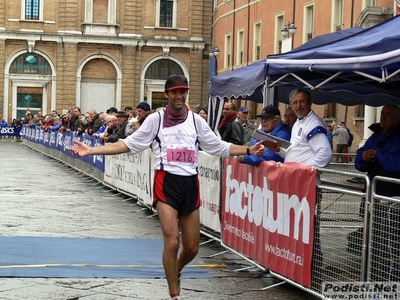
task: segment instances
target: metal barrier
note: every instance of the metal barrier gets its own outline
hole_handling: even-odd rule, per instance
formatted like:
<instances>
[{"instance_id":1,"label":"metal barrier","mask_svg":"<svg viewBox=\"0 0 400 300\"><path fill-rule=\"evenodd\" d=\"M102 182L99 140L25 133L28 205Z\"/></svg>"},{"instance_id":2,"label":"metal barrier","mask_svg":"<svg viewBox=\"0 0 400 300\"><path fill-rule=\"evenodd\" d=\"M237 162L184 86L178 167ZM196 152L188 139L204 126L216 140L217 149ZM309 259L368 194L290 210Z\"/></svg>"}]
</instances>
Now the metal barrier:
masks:
<instances>
[{"instance_id":1,"label":"metal barrier","mask_svg":"<svg viewBox=\"0 0 400 300\"><path fill-rule=\"evenodd\" d=\"M360 214L360 205L369 199L369 195L358 185L347 181L346 179L355 177L364 181L368 188L370 184L369 179L366 175L329 169L319 169L322 183L317 188L317 201L315 229L312 280L312 288L310 289L290 280L274 272L270 272L275 276L304 290L314 295L322 296L321 284L325 281L335 282L340 281L363 281L366 273L367 259L367 254L366 250L367 242L367 237L365 232L357 235L366 224L364 216ZM337 181L331 179L337 177Z\"/></svg>"},{"instance_id":2,"label":"metal barrier","mask_svg":"<svg viewBox=\"0 0 400 300\"><path fill-rule=\"evenodd\" d=\"M368 276L368 281L383 282L400 282L400 197L389 197L376 194L376 190L378 183L391 183L398 186L398 196L400 196L400 180L386 177L376 176L372 183L372 196L370 210L370 218L368 226L369 231Z\"/></svg>"},{"instance_id":3,"label":"metal barrier","mask_svg":"<svg viewBox=\"0 0 400 300\"><path fill-rule=\"evenodd\" d=\"M275 272L271 272L271 274L312 294L323 298L321 286L323 282L348 282L371 281L381 282L392 281L400 281L400 199L379 195L375 192L378 180L399 185L399 196L400 194L400 180L377 176L371 184L368 176L355 170L353 164L332 164L327 168L319 169L321 184L317 186L317 199L315 213L314 247L312 267L312 287L308 288ZM89 164L79 159L73 158L61 152L27 140L22 141L35 149L53 157L90 176L99 182L103 182L103 173ZM220 233L202 225L202 233L214 241L221 241ZM240 256L261 270L265 270L264 266L257 263L241 253L220 243L226 248ZM352 172L344 171L344 169L351 170Z\"/></svg>"}]
</instances>

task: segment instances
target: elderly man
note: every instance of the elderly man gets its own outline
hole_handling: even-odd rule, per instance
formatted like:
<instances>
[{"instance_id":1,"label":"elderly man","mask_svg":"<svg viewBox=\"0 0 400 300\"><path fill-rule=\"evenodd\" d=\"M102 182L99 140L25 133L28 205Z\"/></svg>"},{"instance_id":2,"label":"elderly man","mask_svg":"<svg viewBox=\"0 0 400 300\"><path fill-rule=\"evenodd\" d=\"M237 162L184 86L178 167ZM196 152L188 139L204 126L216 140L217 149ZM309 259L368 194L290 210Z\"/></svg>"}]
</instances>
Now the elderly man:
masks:
<instances>
[{"instance_id":1,"label":"elderly man","mask_svg":"<svg viewBox=\"0 0 400 300\"><path fill-rule=\"evenodd\" d=\"M332 150L327 137L327 131L325 122L311 110L312 103L310 95L308 91L301 89L295 89L290 93L289 98L291 106L295 113L298 119L293 126L291 138L291 145L288 149L284 149L271 142L265 142L268 148L277 152L280 156L284 158L284 162L296 162L317 167L325 167L331 162L332 156Z\"/></svg>"},{"instance_id":2,"label":"elderly man","mask_svg":"<svg viewBox=\"0 0 400 300\"><path fill-rule=\"evenodd\" d=\"M243 144L246 145L251 145L252 135L255 130L255 126L248 120L249 116L249 110L247 107L243 106L239 108L238 113L237 119L243 129Z\"/></svg>"},{"instance_id":3,"label":"elderly man","mask_svg":"<svg viewBox=\"0 0 400 300\"><path fill-rule=\"evenodd\" d=\"M264 132L288 141L290 140L291 133L291 128L287 125L281 122L281 115L279 110L271 105L263 108L261 115L257 115L257 118L261 118L261 124L263 133ZM242 163L253 165L259 165L262 161L273 160L279 162L283 162L283 158L274 151L267 149L265 149L263 156L259 157L255 155L250 155L238 156L238 161ZM251 144L254 144L260 140L253 140Z\"/></svg>"},{"instance_id":4,"label":"elderly man","mask_svg":"<svg viewBox=\"0 0 400 300\"><path fill-rule=\"evenodd\" d=\"M369 127L374 133L369 137L364 146L357 150L355 165L356 169L362 172L366 172L371 181L376 176L382 176L392 178L400 179L400 108L393 104L386 104L382 109L379 123L373 124ZM399 205L384 201L377 201L373 208L371 260L371 270L370 277L372 281L389 281L398 282L400 279L400 265L398 258L400 255L400 212ZM391 197L400 196L400 184L381 181L377 181L376 190L377 194ZM364 216L365 201L362 201L360 209L360 213Z\"/></svg>"},{"instance_id":5,"label":"elderly man","mask_svg":"<svg viewBox=\"0 0 400 300\"><path fill-rule=\"evenodd\" d=\"M376 176L382 176L396 178L400 179L400 123L400 108L393 104L387 104L382 109L380 119L380 123L372 124L369 128L374 132L372 136L368 138L364 146L358 149L356 157L355 166L357 170L367 173L371 180ZM399 186L394 184L383 182L379 182L376 190L378 194L389 196L396 196L400 195Z\"/></svg>"},{"instance_id":6,"label":"elderly man","mask_svg":"<svg viewBox=\"0 0 400 300\"><path fill-rule=\"evenodd\" d=\"M125 111L118 111L118 112L116 115L118 122L118 126L115 132L112 134L108 136L108 142L110 143L114 143L118 141L120 139L124 139L126 138L125 129L128 123L128 114L125 113Z\"/></svg>"},{"instance_id":7,"label":"elderly man","mask_svg":"<svg viewBox=\"0 0 400 300\"><path fill-rule=\"evenodd\" d=\"M265 142L266 146L271 150L277 151L280 156L284 158L284 162L296 162L317 167L325 167L331 162L332 156L332 149L327 136L327 130L326 125L322 118L316 115L311 108L312 104L310 93L302 89L295 89L289 95L290 104L298 119L292 127L291 146L286 149L281 148L272 142ZM320 239L320 224L321 204L322 194L317 192L316 197L317 207L316 207L314 247L313 254L313 273L318 274L313 280L312 286L318 289L321 282L322 255ZM317 184L321 180L317 178Z\"/></svg>"},{"instance_id":8,"label":"elderly man","mask_svg":"<svg viewBox=\"0 0 400 300\"><path fill-rule=\"evenodd\" d=\"M295 113L291 107L288 107L285 112L284 115L284 123L291 127L292 128L297 119L297 117Z\"/></svg>"}]
</instances>

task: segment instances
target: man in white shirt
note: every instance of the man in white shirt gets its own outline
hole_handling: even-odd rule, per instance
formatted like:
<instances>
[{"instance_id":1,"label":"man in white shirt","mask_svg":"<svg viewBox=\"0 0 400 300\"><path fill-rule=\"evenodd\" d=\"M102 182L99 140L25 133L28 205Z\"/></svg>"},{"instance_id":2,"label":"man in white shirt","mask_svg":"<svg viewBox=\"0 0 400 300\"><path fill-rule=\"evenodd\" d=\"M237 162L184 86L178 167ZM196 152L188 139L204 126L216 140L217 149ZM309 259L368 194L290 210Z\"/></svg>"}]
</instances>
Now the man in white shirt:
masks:
<instances>
[{"instance_id":1,"label":"man in white shirt","mask_svg":"<svg viewBox=\"0 0 400 300\"><path fill-rule=\"evenodd\" d=\"M280 156L284 158L284 162L296 162L317 167L325 167L332 161L332 149L329 141L327 137L327 130L325 122L311 110L312 102L311 97L308 91L301 89L295 89L290 93L289 98L290 104L298 119L293 126L290 139L291 145L288 149L282 149L274 143L270 142L264 142L268 149L276 151ZM315 215L316 213L314 228L315 233L312 269L313 267L313 287L319 290L319 285L321 281L322 254L320 240L320 224L321 204L322 194L316 190L316 204ZM319 177L317 177L317 183L320 183Z\"/></svg>"}]
</instances>

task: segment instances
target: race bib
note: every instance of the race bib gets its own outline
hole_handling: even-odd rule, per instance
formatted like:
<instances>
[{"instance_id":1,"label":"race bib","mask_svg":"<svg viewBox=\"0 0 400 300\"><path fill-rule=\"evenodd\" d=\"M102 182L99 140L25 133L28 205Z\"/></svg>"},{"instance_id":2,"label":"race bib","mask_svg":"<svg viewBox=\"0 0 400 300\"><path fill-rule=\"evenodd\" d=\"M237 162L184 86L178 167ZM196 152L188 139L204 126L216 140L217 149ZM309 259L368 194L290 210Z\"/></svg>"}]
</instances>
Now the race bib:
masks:
<instances>
[{"instance_id":1,"label":"race bib","mask_svg":"<svg viewBox=\"0 0 400 300\"><path fill-rule=\"evenodd\" d=\"M196 160L196 151L194 146L192 145L168 145L167 150L167 161L171 164L176 164L174 165L181 164L195 164Z\"/></svg>"}]
</instances>

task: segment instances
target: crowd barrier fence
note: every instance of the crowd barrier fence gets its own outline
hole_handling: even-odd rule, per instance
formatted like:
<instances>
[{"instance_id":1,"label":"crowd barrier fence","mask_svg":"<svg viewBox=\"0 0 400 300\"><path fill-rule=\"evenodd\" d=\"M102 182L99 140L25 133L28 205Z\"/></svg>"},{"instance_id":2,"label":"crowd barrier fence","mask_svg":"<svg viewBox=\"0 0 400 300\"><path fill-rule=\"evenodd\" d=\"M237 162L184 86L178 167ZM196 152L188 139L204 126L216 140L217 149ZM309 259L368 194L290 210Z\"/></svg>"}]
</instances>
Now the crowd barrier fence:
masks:
<instances>
[{"instance_id":1,"label":"crowd barrier fence","mask_svg":"<svg viewBox=\"0 0 400 300\"><path fill-rule=\"evenodd\" d=\"M321 288L321 282L380 280L398 276L400 245L397 238L400 230L400 200L376 195L366 175L359 172L347 172L333 164L326 168L317 170L306 165L265 162L256 167L238 163L236 158L222 159L199 151L199 174L202 200L200 209L202 233L221 244L225 248L241 256L262 270L269 270L271 274L312 294L324 298ZM152 198L153 158L150 149L134 155L126 154L80 158L73 155L69 148L75 138L93 146L102 144L96 139L85 135L78 136L73 133L44 132L39 128L26 128L22 131L23 143L56 159L116 190L133 196L146 208L151 209ZM390 255L383 253L381 245L389 245ZM378 176L375 180L388 180L396 183L400 181ZM347 163L344 169L349 170L355 165ZM383 216L389 216L393 222L389 224ZM316 185L318 176L322 183Z\"/></svg>"}]
</instances>

